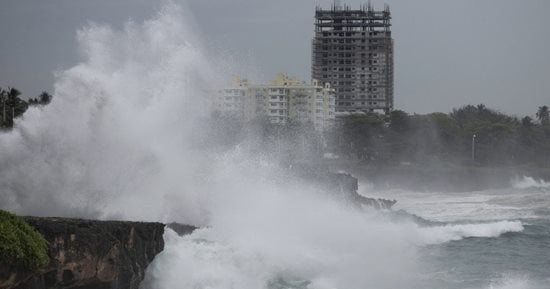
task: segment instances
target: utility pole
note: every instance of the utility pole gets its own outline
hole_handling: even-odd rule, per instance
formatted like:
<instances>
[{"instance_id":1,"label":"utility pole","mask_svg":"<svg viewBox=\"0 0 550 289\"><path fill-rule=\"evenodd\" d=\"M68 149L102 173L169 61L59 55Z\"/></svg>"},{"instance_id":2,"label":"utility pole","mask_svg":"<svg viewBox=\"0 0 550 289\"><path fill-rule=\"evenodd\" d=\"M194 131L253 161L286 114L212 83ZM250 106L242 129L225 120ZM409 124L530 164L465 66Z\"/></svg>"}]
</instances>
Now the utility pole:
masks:
<instances>
[{"instance_id":1,"label":"utility pole","mask_svg":"<svg viewBox=\"0 0 550 289\"><path fill-rule=\"evenodd\" d=\"M471 155L473 162L475 159L475 142L476 136L477 135L473 134L472 139L472 144Z\"/></svg>"}]
</instances>

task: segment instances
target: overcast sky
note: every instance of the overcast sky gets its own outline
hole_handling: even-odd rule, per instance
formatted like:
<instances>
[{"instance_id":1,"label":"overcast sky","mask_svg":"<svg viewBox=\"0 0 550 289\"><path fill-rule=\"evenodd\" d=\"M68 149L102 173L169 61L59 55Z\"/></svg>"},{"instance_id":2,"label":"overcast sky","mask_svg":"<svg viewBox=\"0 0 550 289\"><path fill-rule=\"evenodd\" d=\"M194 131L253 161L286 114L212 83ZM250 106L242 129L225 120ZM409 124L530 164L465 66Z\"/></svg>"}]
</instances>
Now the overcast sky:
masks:
<instances>
[{"instance_id":1,"label":"overcast sky","mask_svg":"<svg viewBox=\"0 0 550 289\"><path fill-rule=\"evenodd\" d=\"M550 104L550 0L511 1L507 0L424 0L420 1L402 0L371 1L376 8L382 8L384 3L390 4L395 44L395 107L410 112L423 113L436 111L449 112L453 107L481 103L504 112L519 115L534 115L538 106ZM90 21L119 27L130 18L139 22L152 16L161 3L156 0L2 0L0 12L0 87L15 86L26 95L34 96L43 90L51 91L54 80L54 72L74 65L78 60L75 37L76 31ZM231 55L251 71L249 78L270 79L278 72L286 72L306 79L310 78L310 56L315 4L330 8L331 0L188 0L186 5L207 48ZM350 0L345 3L357 8L363 1Z\"/></svg>"}]
</instances>

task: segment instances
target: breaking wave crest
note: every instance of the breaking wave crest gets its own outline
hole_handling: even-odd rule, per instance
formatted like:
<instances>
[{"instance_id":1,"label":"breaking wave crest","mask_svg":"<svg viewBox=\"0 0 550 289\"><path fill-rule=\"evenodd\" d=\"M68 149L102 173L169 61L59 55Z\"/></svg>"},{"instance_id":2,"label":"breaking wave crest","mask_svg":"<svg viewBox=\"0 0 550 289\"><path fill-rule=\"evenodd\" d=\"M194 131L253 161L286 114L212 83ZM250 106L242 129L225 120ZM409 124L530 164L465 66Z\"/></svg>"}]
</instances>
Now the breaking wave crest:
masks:
<instances>
[{"instance_id":1,"label":"breaking wave crest","mask_svg":"<svg viewBox=\"0 0 550 289\"><path fill-rule=\"evenodd\" d=\"M537 180L531 177L525 176L521 177L523 178L517 178L513 180L512 181L512 186L517 189L538 188L550 188L550 183L543 180Z\"/></svg>"},{"instance_id":2,"label":"breaking wave crest","mask_svg":"<svg viewBox=\"0 0 550 289\"><path fill-rule=\"evenodd\" d=\"M328 217L319 217L319 227L305 213L293 223L289 222L282 228L260 216L261 223L251 222L242 227L231 229L232 235L224 228L216 227L201 229L189 236L179 237L171 230L165 233L166 248L150 267L146 283L151 288L242 288L246 289L261 288L275 289L282 288L326 289L331 288L369 288L375 284L375 288L416 288L419 284L417 266L414 247L441 243L471 237L497 237L506 232L518 232L523 230L522 222L508 221L480 224L451 225L422 228L413 223L392 223L374 216L361 217L355 213L337 212L335 207L324 207ZM529 288L525 280L507 280L494 281L490 289ZM354 226L350 227L344 224L355 219ZM302 213L289 212L293 218ZM395 270L399 270L400 274L395 276ZM339 213L339 219L332 219ZM308 230L299 233L300 229Z\"/></svg>"},{"instance_id":3,"label":"breaking wave crest","mask_svg":"<svg viewBox=\"0 0 550 289\"><path fill-rule=\"evenodd\" d=\"M492 281L488 288L489 289L543 289L548 287L542 285L540 282L536 282L530 279L526 276L504 276L497 280Z\"/></svg>"},{"instance_id":4,"label":"breaking wave crest","mask_svg":"<svg viewBox=\"0 0 550 289\"><path fill-rule=\"evenodd\" d=\"M497 222L472 224L450 224L442 226L438 226L426 227L421 229L422 235L422 241L426 244L438 244L451 241L455 241L471 237L485 238L498 237L504 233L513 232L520 232L524 230L523 224L519 221L501 221Z\"/></svg>"}]
</instances>

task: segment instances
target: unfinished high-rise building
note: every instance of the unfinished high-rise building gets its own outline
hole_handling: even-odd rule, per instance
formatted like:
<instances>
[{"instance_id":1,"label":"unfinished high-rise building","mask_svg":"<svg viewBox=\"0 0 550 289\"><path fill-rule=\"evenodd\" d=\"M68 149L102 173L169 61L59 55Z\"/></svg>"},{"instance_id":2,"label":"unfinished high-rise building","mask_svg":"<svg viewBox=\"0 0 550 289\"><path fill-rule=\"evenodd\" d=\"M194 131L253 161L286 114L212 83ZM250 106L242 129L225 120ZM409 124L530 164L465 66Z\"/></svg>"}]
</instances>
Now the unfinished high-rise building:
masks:
<instances>
[{"instance_id":1,"label":"unfinished high-rise building","mask_svg":"<svg viewBox=\"0 0 550 289\"><path fill-rule=\"evenodd\" d=\"M312 78L324 83L330 83L335 90L336 102L336 112L380 112L389 113L393 108L393 40L391 34L391 18L389 6L385 5L384 10L374 10L370 3L362 5L356 10L352 10L348 5L340 5L336 0L330 9L323 9L318 6L315 12L315 33L312 43Z\"/></svg>"}]
</instances>

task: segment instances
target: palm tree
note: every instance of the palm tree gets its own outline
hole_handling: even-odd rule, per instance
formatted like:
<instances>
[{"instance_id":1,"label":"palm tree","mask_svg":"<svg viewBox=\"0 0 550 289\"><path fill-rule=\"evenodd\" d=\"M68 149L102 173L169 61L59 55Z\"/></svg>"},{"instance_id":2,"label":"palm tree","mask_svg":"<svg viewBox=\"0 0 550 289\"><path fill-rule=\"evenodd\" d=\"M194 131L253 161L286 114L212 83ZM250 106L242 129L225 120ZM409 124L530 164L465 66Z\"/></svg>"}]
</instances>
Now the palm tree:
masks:
<instances>
[{"instance_id":1,"label":"palm tree","mask_svg":"<svg viewBox=\"0 0 550 289\"><path fill-rule=\"evenodd\" d=\"M482 114L487 111L487 107L483 104L478 104L477 107L478 113L481 114Z\"/></svg>"},{"instance_id":2,"label":"palm tree","mask_svg":"<svg viewBox=\"0 0 550 289\"><path fill-rule=\"evenodd\" d=\"M5 123L6 107L7 95L7 91L3 89L0 88L0 98L2 102L2 120L1 125L3 126Z\"/></svg>"},{"instance_id":3,"label":"palm tree","mask_svg":"<svg viewBox=\"0 0 550 289\"><path fill-rule=\"evenodd\" d=\"M38 100L39 104L44 105L46 105L50 103L52 98L52 95L45 91L44 91L39 95Z\"/></svg>"},{"instance_id":4,"label":"palm tree","mask_svg":"<svg viewBox=\"0 0 550 289\"><path fill-rule=\"evenodd\" d=\"M21 96L21 92L15 88L8 88L7 95L8 93L8 97L12 100L15 100L20 94Z\"/></svg>"},{"instance_id":5,"label":"palm tree","mask_svg":"<svg viewBox=\"0 0 550 289\"><path fill-rule=\"evenodd\" d=\"M550 114L548 106L544 105L545 106L540 106L537 111L536 116L539 120L542 125L546 125L550 124Z\"/></svg>"},{"instance_id":6,"label":"palm tree","mask_svg":"<svg viewBox=\"0 0 550 289\"><path fill-rule=\"evenodd\" d=\"M14 88L8 88L8 101L10 102L12 111L11 123L13 124L15 116L15 108L19 100L18 96L22 93L18 90Z\"/></svg>"}]
</instances>

